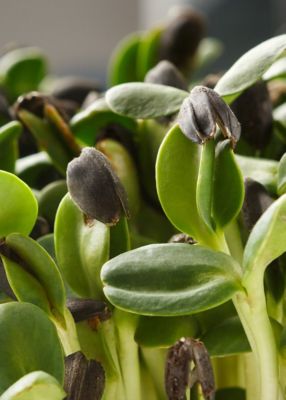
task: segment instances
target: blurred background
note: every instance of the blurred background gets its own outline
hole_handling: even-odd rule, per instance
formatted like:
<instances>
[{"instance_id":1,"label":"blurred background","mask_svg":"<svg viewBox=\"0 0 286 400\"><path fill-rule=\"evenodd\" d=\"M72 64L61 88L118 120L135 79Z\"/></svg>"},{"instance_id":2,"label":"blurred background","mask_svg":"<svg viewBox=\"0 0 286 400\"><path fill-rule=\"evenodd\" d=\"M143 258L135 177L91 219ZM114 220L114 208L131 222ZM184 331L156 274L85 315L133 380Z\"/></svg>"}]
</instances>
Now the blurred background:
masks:
<instances>
[{"instance_id":1,"label":"blurred background","mask_svg":"<svg viewBox=\"0 0 286 400\"><path fill-rule=\"evenodd\" d=\"M286 0L278 0L166 0L51 0L47 1L39 0L1 0L0 27L0 47L3 48L8 43L15 42L20 44L40 46L49 59L51 72L58 75L68 74L95 77L102 81L106 80L106 67L112 51L120 39L129 33L134 31L147 29L167 19L168 12L173 7L180 4L192 6L207 16L208 26L207 35L220 39L224 44L224 51L221 57L212 66L212 70L220 70L228 68L242 53L267 38L286 31Z\"/></svg>"}]
</instances>

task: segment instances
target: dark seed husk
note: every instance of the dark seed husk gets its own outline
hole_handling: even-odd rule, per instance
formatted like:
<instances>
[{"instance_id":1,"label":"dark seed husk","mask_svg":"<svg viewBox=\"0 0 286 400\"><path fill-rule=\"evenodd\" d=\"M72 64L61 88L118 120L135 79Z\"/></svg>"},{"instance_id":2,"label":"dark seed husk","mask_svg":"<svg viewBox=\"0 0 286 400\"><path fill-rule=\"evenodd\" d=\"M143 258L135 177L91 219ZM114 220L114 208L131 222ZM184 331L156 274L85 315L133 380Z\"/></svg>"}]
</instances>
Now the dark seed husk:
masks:
<instances>
[{"instance_id":1,"label":"dark seed husk","mask_svg":"<svg viewBox=\"0 0 286 400\"><path fill-rule=\"evenodd\" d=\"M246 178L244 183L245 187L245 196L243 206L241 211L242 215L243 223L247 230L250 232L253 227L260 217L272 203L274 200L269 194L263 185L256 181L250 178Z\"/></svg>"},{"instance_id":2,"label":"dark seed husk","mask_svg":"<svg viewBox=\"0 0 286 400\"><path fill-rule=\"evenodd\" d=\"M107 306L104 302L98 300L88 299L72 298L74 299L68 299L67 303L67 307L68 307L76 323L77 322L87 320L91 318L98 317L100 321L104 321L110 318L111 314Z\"/></svg>"},{"instance_id":3,"label":"dark seed husk","mask_svg":"<svg viewBox=\"0 0 286 400\"><path fill-rule=\"evenodd\" d=\"M105 374L101 364L94 360L87 360L81 352L76 352L65 358L65 376L64 389L68 395L65 399L70 400L98 400L102 398L105 382Z\"/></svg>"},{"instance_id":4,"label":"dark seed husk","mask_svg":"<svg viewBox=\"0 0 286 400\"><path fill-rule=\"evenodd\" d=\"M119 179L113 171L109 162L105 156L99 151L94 148L86 147L82 151L80 156L74 159L68 164L67 173L67 184L69 192L73 200L81 210L85 214L90 218L95 219L109 225L115 225L119 220L122 213L129 215L126 193Z\"/></svg>"},{"instance_id":5,"label":"dark seed husk","mask_svg":"<svg viewBox=\"0 0 286 400\"><path fill-rule=\"evenodd\" d=\"M170 86L178 88L183 90L188 91L188 85L180 71L171 62L166 60L162 60L153 68L146 74L144 81L148 83L152 83Z\"/></svg>"},{"instance_id":6,"label":"dark seed husk","mask_svg":"<svg viewBox=\"0 0 286 400\"><path fill-rule=\"evenodd\" d=\"M244 92L231 104L231 108L241 124L241 133L243 138L252 146L257 149L263 149L270 141L272 134L272 126L273 122L272 113L272 105L266 83L262 82L258 82Z\"/></svg>"},{"instance_id":7,"label":"dark seed husk","mask_svg":"<svg viewBox=\"0 0 286 400\"><path fill-rule=\"evenodd\" d=\"M206 28L206 23L204 18L202 15L190 8L187 9L183 8L181 12L172 19L162 34L160 43L159 60L169 60L178 68L182 71L188 70L190 65L190 59L192 59L196 52L201 39L205 36Z\"/></svg>"}]
</instances>

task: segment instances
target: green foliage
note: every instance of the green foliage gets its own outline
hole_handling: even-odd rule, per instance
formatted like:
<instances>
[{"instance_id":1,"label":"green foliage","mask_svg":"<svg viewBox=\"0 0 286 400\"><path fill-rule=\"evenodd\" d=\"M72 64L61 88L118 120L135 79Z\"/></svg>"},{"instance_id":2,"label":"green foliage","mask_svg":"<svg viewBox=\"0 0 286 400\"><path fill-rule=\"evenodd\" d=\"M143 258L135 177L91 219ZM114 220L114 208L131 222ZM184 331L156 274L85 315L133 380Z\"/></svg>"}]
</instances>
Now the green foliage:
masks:
<instances>
[{"instance_id":1,"label":"green foliage","mask_svg":"<svg viewBox=\"0 0 286 400\"><path fill-rule=\"evenodd\" d=\"M0 171L0 186L1 184L0 199L1 206L0 213L0 237L4 237L13 232L18 232L24 234L29 234L32 229L37 217L38 205L35 197L30 188L22 181L14 175L8 172Z\"/></svg>"},{"instance_id":2,"label":"green foliage","mask_svg":"<svg viewBox=\"0 0 286 400\"><path fill-rule=\"evenodd\" d=\"M161 245L152 245L139 248L115 257L104 265L101 275L104 285L104 293L113 304L122 309L144 315L166 316L185 315L202 311L216 306L225 302L233 296L235 292L240 291L240 284L239 267L233 259L225 254L212 251L204 247L181 244L165 244Z\"/></svg>"},{"instance_id":3,"label":"green foliage","mask_svg":"<svg viewBox=\"0 0 286 400\"><path fill-rule=\"evenodd\" d=\"M64 373L64 363L62 349L55 329L53 325L42 310L32 304L12 302L0 305L0 348L1 352L0 365L0 393L2 393L18 380L28 373L35 371L43 371L53 376L62 384ZM21 321L17 329L15 329L15 321Z\"/></svg>"},{"instance_id":4,"label":"green foliage","mask_svg":"<svg viewBox=\"0 0 286 400\"><path fill-rule=\"evenodd\" d=\"M127 83L116 86L108 90L106 94L106 100L111 109L118 114L137 119L143 119L154 118L171 115L178 111L183 100L188 96L188 92L172 87L148 83L137 82L135 83Z\"/></svg>"},{"instance_id":5,"label":"green foliage","mask_svg":"<svg viewBox=\"0 0 286 400\"><path fill-rule=\"evenodd\" d=\"M239 58L227 72L223 76L216 85L215 90L222 96L232 100L236 97L243 91L259 80L277 59L286 55L286 35L281 35L267 40L253 48Z\"/></svg>"},{"instance_id":6,"label":"green foliage","mask_svg":"<svg viewBox=\"0 0 286 400\"><path fill-rule=\"evenodd\" d=\"M84 215L73 202L68 193L63 199L58 209L55 222L55 243L56 255L59 267L65 279L75 293L87 298L102 298L102 285L99 276L102 265L108 260L109 256L110 237L109 228L104 224L98 221L94 220L90 223L86 220Z\"/></svg>"}]
</instances>

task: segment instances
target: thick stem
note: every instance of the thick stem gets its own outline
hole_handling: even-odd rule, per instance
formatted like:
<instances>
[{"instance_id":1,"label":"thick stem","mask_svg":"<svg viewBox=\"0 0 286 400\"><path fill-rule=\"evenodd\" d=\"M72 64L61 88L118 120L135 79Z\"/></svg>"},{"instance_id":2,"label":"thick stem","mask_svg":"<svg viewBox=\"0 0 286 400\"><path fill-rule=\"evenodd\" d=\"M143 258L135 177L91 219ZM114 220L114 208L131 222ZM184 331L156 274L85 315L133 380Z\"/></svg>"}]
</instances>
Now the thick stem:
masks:
<instances>
[{"instance_id":1,"label":"thick stem","mask_svg":"<svg viewBox=\"0 0 286 400\"><path fill-rule=\"evenodd\" d=\"M139 355L139 349L137 344L134 339L135 330L137 326L138 316L115 309L114 314L115 324L117 328L118 346L119 361L125 390L125 400L141 400L140 374Z\"/></svg>"},{"instance_id":2,"label":"thick stem","mask_svg":"<svg viewBox=\"0 0 286 400\"><path fill-rule=\"evenodd\" d=\"M278 400L283 399L281 388L279 384L279 379L278 358L275 340L267 312L264 290L263 279L263 274L258 277L256 273L255 279L249 279L245 284L246 293L240 292L234 296L233 301L245 330L255 357L257 362L257 366L259 377L259 387L257 397L261 400Z\"/></svg>"}]
</instances>

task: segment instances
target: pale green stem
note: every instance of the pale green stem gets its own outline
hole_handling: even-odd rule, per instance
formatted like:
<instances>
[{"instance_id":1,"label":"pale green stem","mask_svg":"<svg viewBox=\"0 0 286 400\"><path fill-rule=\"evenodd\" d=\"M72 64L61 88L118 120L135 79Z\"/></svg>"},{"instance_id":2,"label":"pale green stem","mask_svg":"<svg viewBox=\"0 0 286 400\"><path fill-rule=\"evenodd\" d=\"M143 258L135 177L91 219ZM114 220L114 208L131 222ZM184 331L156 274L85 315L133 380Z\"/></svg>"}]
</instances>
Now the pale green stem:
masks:
<instances>
[{"instance_id":1,"label":"pale green stem","mask_svg":"<svg viewBox=\"0 0 286 400\"><path fill-rule=\"evenodd\" d=\"M65 310L63 322L55 317L50 316L50 318L54 324L57 330L58 335L61 341L65 355L65 357L80 350L80 346L78 338L75 324L72 316L69 310L66 308Z\"/></svg>"},{"instance_id":2,"label":"pale green stem","mask_svg":"<svg viewBox=\"0 0 286 400\"><path fill-rule=\"evenodd\" d=\"M119 362L125 390L125 400L141 400L140 374L139 355L139 348L134 339L134 336L138 321L139 316L121 311L119 309L115 309L113 314L115 323L117 329Z\"/></svg>"},{"instance_id":3,"label":"pale green stem","mask_svg":"<svg viewBox=\"0 0 286 400\"><path fill-rule=\"evenodd\" d=\"M247 336L257 363L257 373L259 385L257 392L257 399L262 400L280 400L284 399L279 381L279 374L278 357L275 339L267 311L264 289L264 270L260 275L256 274L258 269L255 269L255 274L250 274L243 283L245 291L241 291L235 294L232 300L235 306ZM223 239L221 242L221 250L229 254L230 252ZM249 398L247 400L254 400Z\"/></svg>"},{"instance_id":4,"label":"pale green stem","mask_svg":"<svg viewBox=\"0 0 286 400\"><path fill-rule=\"evenodd\" d=\"M248 279L244 284L247 293L239 292L234 296L233 301L246 333L257 362L257 366L259 377L259 387L257 397L260 400L278 400L283 399L281 388L279 384L279 375L277 350L274 336L267 312L264 290L263 278L263 274L258 275L256 272L255 279Z\"/></svg>"}]
</instances>

